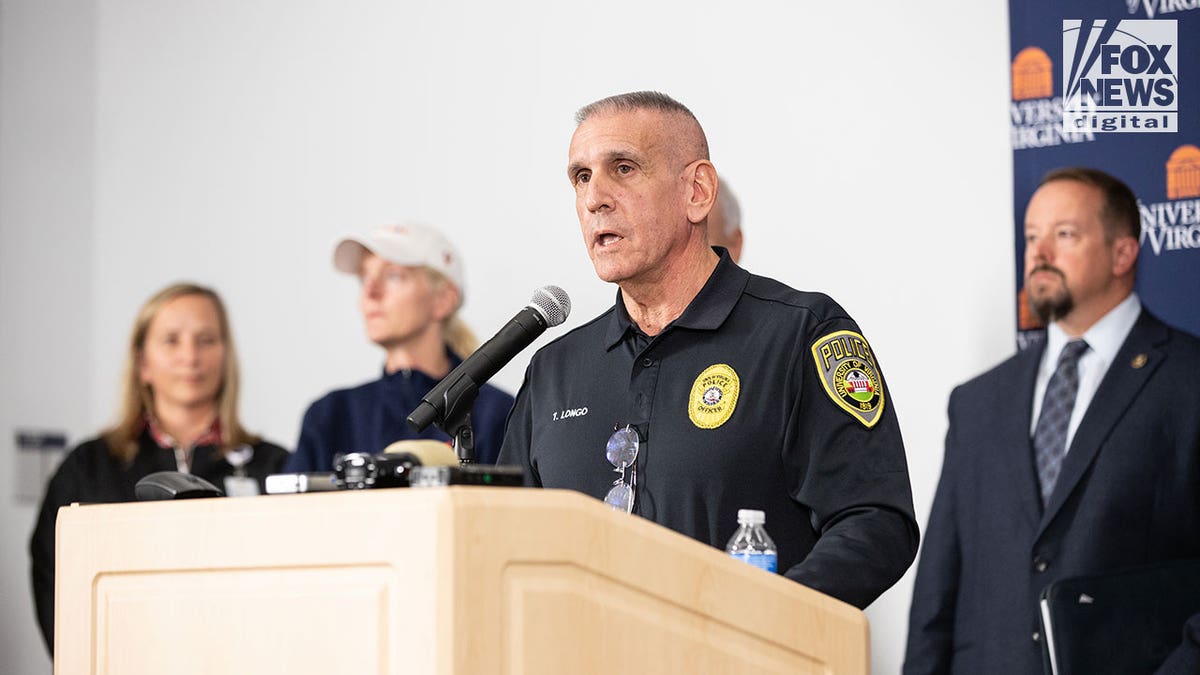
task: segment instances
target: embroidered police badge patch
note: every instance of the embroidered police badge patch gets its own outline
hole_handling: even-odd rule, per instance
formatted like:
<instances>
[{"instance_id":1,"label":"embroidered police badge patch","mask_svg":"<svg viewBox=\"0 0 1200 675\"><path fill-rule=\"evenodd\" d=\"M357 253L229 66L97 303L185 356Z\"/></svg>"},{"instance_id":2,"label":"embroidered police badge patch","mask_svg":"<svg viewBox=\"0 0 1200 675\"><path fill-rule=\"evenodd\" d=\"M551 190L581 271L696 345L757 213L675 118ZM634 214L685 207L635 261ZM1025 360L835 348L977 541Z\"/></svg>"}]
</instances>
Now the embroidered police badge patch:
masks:
<instances>
[{"instance_id":1,"label":"embroidered police badge patch","mask_svg":"<svg viewBox=\"0 0 1200 675\"><path fill-rule=\"evenodd\" d=\"M871 350L865 338L856 332L843 330L832 333L817 340L812 347L812 353L825 390L835 403L869 428L873 427L880 419L884 406L884 393Z\"/></svg>"},{"instance_id":2,"label":"embroidered police badge patch","mask_svg":"<svg viewBox=\"0 0 1200 675\"><path fill-rule=\"evenodd\" d=\"M719 427L729 420L735 409L740 388L740 381L736 372L727 364L715 364L705 369L696 379L691 390L688 407L689 418L698 428L711 429Z\"/></svg>"}]
</instances>

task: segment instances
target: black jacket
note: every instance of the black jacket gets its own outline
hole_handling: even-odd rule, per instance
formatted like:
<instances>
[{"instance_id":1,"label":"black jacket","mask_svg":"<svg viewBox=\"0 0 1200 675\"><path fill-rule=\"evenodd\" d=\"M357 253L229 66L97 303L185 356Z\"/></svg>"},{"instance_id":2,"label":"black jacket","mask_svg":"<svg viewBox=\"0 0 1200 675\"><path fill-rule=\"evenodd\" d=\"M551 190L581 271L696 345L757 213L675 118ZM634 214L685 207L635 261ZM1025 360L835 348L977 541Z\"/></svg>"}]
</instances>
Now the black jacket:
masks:
<instances>
[{"instance_id":1,"label":"black jacket","mask_svg":"<svg viewBox=\"0 0 1200 675\"><path fill-rule=\"evenodd\" d=\"M101 438L89 440L74 449L64 460L49 483L30 543L32 585L39 625L48 649L53 654L55 547L55 532L57 513L60 507L75 503L114 503L136 501L134 487L138 480L152 472L177 470L174 451L157 446L147 430L139 437L139 452L127 467L110 452L108 444ZM268 442L261 441L253 446L253 454L244 467L245 475L259 480L261 492L266 476L280 471L288 456L287 450ZM191 473L223 489L224 477L235 475L235 468L216 454L216 446L201 446L193 449Z\"/></svg>"}]
</instances>

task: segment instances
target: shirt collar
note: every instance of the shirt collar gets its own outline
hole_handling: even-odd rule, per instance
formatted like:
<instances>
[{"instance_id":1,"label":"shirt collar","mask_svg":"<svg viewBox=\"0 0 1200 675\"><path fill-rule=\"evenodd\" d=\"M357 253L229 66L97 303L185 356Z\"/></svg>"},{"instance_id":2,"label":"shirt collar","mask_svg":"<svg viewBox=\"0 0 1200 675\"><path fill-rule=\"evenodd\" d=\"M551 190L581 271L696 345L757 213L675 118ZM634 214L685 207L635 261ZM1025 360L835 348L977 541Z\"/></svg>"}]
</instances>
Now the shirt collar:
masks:
<instances>
[{"instance_id":1,"label":"shirt collar","mask_svg":"<svg viewBox=\"0 0 1200 675\"><path fill-rule=\"evenodd\" d=\"M748 282L750 274L733 262L725 247L712 247L720 257L716 267L701 290L680 315L664 329L664 333L673 328L685 328L699 330L715 330L721 325L732 311ZM605 335L606 348L611 349L622 341L635 327L625 307L621 293L618 289L614 308L610 315Z\"/></svg>"},{"instance_id":2,"label":"shirt collar","mask_svg":"<svg viewBox=\"0 0 1200 675\"><path fill-rule=\"evenodd\" d=\"M386 364L381 370L381 379L387 383L391 383L407 381L414 376L436 383L442 378L434 378L423 371L415 369L400 369L392 373L387 373ZM462 363L462 359L456 355L453 351L447 348L446 353L450 363L450 371L453 371L456 367Z\"/></svg>"},{"instance_id":3,"label":"shirt collar","mask_svg":"<svg viewBox=\"0 0 1200 675\"><path fill-rule=\"evenodd\" d=\"M1087 342L1090 350L1102 358L1104 363L1112 363L1143 309L1136 293L1131 293L1125 299L1101 318L1082 335L1082 339ZM1062 349L1070 339L1057 323L1051 323L1047 330L1047 343L1042 362L1055 363Z\"/></svg>"},{"instance_id":4,"label":"shirt collar","mask_svg":"<svg viewBox=\"0 0 1200 675\"><path fill-rule=\"evenodd\" d=\"M163 449L173 450L180 447L177 441L161 427L152 415L146 413L144 420L145 427L156 444ZM214 419L208 430L199 436L192 444L192 448L204 446L218 446L221 442L221 427L219 417Z\"/></svg>"}]
</instances>

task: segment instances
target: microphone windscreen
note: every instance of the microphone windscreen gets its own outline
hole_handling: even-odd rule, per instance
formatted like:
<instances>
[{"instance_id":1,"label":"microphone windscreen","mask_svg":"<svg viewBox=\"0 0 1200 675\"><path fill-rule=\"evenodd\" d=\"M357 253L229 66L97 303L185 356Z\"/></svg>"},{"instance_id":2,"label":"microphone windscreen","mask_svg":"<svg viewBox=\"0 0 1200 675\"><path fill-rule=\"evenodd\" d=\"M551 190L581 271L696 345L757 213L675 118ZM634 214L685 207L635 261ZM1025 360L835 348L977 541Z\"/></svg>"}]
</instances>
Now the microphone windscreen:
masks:
<instances>
[{"instance_id":1,"label":"microphone windscreen","mask_svg":"<svg viewBox=\"0 0 1200 675\"><path fill-rule=\"evenodd\" d=\"M565 322L571 310L571 302L568 295L562 288L552 285L547 285L536 290L528 306L534 308L545 320L549 327L557 326Z\"/></svg>"},{"instance_id":2,"label":"microphone windscreen","mask_svg":"<svg viewBox=\"0 0 1200 675\"><path fill-rule=\"evenodd\" d=\"M460 462L453 448L447 443L431 439L414 439L397 441L389 445L383 450L383 454L393 454L408 453L415 457L422 466L458 466Z\"/></svg>"}]
</instances>

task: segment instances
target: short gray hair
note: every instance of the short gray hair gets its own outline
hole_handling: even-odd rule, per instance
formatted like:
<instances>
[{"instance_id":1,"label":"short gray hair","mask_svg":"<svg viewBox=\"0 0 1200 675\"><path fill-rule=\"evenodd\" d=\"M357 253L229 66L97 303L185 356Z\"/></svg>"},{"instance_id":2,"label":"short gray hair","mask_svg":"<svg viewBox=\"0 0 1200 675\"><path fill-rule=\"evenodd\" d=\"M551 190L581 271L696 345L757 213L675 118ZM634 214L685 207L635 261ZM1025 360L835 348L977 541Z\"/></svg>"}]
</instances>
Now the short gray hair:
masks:
<instances>
[{"instance_id":1,"label":"short gray hair","mask_svg":"<svg viewBox=\"0 0 1200 675\"><path fill-rule=\"evenodd\" d=\"M594 114L612 112L629 112L639 110L651 110L681 114L685 115L698 123L693 113L683 104L667 95L656 91L639 91L610 96L591 103L579 109L575 115L576 125L581 124Z\"/></svg>"},{"instance_id":2,"label":"short gray hair","mask_svg":"<svg viewBox=\"0 0 1200 675\"><path fill-rule=\"evenodd\" d=\"M591 103L578 110L575 116L576 125L580 125L592 116L597 114L624 113L646 110L677 116L694 125L695 137L687 139L694 144L693 149L699 156L687 159L709 158L709 147L702 127L692 112L681 103L667 95L656 91L639 91L611 96Z\"/></svg>"}]
</instances>

